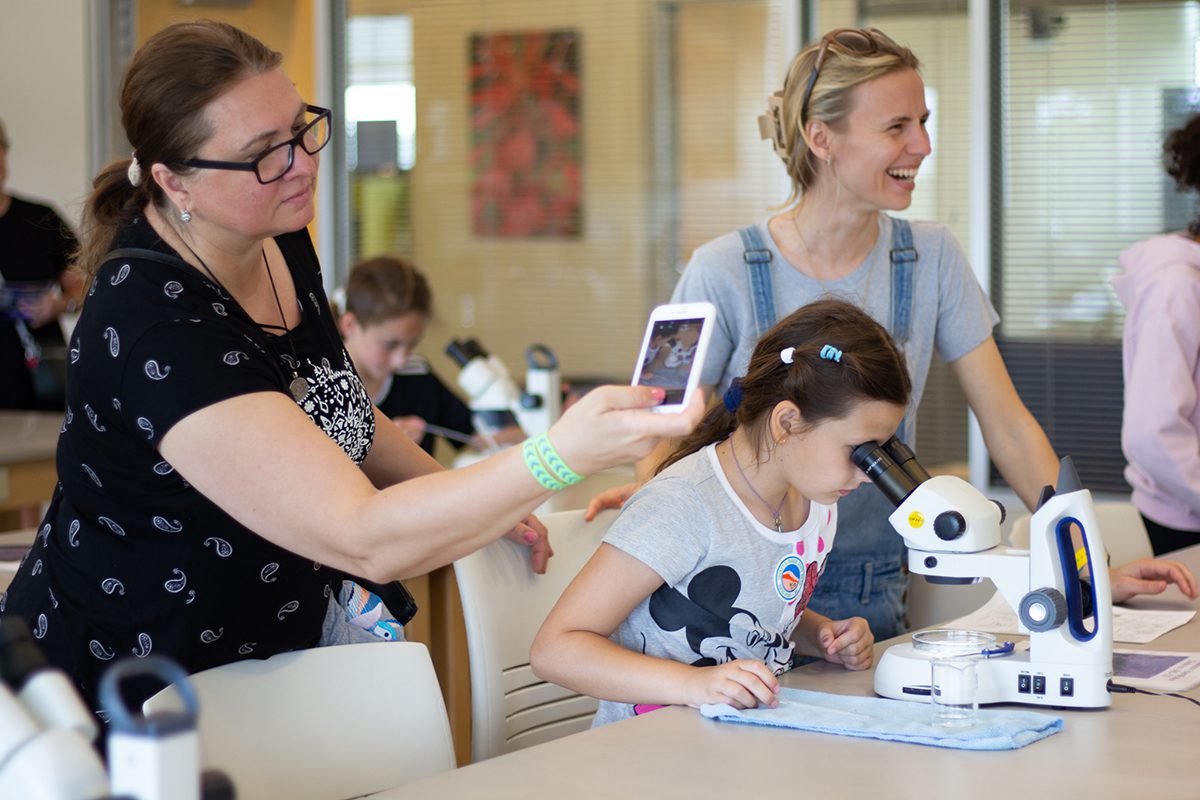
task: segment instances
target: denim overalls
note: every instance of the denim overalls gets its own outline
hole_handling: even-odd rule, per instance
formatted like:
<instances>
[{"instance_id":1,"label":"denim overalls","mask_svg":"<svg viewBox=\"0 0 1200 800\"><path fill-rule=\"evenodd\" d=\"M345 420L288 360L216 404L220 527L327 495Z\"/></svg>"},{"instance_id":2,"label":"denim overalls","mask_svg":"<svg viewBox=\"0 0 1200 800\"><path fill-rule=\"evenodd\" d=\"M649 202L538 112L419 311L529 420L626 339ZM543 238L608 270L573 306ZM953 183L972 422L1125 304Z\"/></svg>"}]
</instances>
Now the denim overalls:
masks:
<instances>
[{"instance_id":1,"label":"denim overalls","mask_svg":"<svg viewBox=\"0 0 1200 800\"><path fill-rule=\"evenodd\" d=\"M862 616L866 618L877 641L905 632L906 552L903 541L886 520L895 508L873 484L865 484L838 502L838 534L808 607L833 619ZM888 331L902 350L908 339L912 314L913 270L918 256L912 242L911 226L904 220L892 217L891 266L891 305ZM756 225L738 230L744 247L756 325L760 338L777 320L770 266L773 253L764 245ZM906 414L897 433L904 442L911 443L910 434L913 428L910 414Z\"/></svg>"}]
</instances>

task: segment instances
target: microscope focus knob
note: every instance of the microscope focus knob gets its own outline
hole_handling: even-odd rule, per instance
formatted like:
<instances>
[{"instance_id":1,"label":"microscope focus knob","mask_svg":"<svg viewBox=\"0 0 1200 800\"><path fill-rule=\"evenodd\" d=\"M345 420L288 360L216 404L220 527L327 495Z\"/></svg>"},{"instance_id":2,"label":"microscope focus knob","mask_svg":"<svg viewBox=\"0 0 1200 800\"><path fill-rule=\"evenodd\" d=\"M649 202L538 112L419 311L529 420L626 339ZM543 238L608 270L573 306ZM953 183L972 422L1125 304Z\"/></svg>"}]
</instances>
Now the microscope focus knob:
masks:
<instances>
[{"instance_id":1,"label":"microscope focus knob","mask_svg":"<svg viewBox=\"0 0 1200 800\"><path fill-rule=\"evenodd\" d=\"M938 514L934 521L934 532L941 540L952 541L961 537L966 533L967 524L965 519L959 511L947 511Z\"/></svg>"},{"instance_id":2,"label":"microscope focus knob","mask_svg":"<svg viewBox=\"0 0 1200 800\"><path fill-rule=\"evenodd\" d=\"M1019 609L1020 621L1032 632L1044 632L1059 627L1067 619L1067 602L1062 592L1053 587L1044 587L1030 592L1023 597Z\"/></svg>"}]
</instances>

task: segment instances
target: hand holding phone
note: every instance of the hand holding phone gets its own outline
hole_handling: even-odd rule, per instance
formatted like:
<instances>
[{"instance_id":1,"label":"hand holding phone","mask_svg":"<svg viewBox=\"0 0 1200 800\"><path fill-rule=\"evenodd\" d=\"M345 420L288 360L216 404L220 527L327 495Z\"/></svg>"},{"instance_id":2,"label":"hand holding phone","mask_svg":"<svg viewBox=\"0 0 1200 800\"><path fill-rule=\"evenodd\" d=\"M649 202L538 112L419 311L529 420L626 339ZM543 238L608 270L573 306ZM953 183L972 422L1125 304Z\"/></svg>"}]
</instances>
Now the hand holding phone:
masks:
<instances>
[{"instance_id":1,"label":"hand holding phone","mask_svg":"<svg viewBox=\"0 0 1200 800\"><path fill-rule=\"evenodd\" d=\"M662 413L677 413L687 405L698 384L717 311L710 302L660 305L653 310L647 325L633 378L633 385L664 387L666 396L663 402L652 410Z\"/></svg>"}]
</instances>

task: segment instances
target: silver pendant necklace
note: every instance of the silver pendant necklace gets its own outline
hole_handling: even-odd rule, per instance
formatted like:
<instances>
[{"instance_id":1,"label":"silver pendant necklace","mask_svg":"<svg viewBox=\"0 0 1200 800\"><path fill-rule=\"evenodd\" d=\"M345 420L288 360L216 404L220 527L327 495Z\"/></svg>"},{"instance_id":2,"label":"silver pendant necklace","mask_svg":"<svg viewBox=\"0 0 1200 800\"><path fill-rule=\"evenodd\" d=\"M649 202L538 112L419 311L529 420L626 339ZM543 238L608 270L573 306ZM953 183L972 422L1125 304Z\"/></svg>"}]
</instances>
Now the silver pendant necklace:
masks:
<instances>
[{"instance_id":1,"label":"silver pendant necklace","mask_svg":"<svg viewBox=\"0 0 1200 800\"><path fill-rule=\"evenodd\" d=\"M264 264L281 321L281 326L264 325L264 327L278 328L283 331L283 337L287 340L295 365L300 363L291 335L291 331L287 326L285 317L264 247L261 252ZM296 402L300 403L308 395L310 388L308 381L298 373L296 366L289 364L292 372L292 379L288 386L289 392ZM221 289L228 297L232 296L203 260L183 238L179 236L180 240L201 266L205 272Z\"/></svg>"},{"instance_id":2,"label":"silver pendant necklace","mask_svg":"<svg viewBox=\"0 0 1200 800\"><path fill-rule=\"evenodd\" d=\"M266 257L264 247L263 252L263 260L266 268L276 305L280 315L281 323L295 362L299 365L299 360L291 336L291 330L287 328L286 320L273 278L273 275ZM297 368L292 367L293 378L289 385L289 391L297 403L301 403L309 392L310 386L307 380L298 374Z\"/></svg>"},{"instance_id":3,"label":"silver pendant necklace","mask_svg":"<svg viewBox=\"0 0 1200 800\"><path fill-rule=\"evenodd\" d=\"M781 516L782 509L787 499L787 492L785 491L783 497L777 506L772 508L769 502L764 499L758 492L750 481L739 461L734 444L731 439L729 442L731 454L738 471L746 485L754 495L771 513L773 517L773 524L777 533L783 533L783 526Z\"/></svg>"}]
</instances>

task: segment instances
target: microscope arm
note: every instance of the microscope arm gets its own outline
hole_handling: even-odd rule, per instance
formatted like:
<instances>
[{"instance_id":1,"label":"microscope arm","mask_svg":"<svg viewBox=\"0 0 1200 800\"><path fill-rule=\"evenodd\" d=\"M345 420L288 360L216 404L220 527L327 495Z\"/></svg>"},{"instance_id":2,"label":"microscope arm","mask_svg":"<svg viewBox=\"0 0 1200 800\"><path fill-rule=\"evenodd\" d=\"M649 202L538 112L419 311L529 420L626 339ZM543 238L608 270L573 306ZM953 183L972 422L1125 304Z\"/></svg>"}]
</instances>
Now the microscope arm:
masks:
<instances>
[{"instance_id":1,"label":"microscope arm","mask_svg":"<svg viewBox=\"0 0 1200 800\"><path fill-rule=\"evenodd\" d=\"M1022 600L1030 590L1029 551L1005 546L997 546L987 551L974 553L935 553L916 549L909 545L908 562L910 572L926 576L936 582L940 579L970 579L989 578L1014 610L1018 609Z\"/></svg>"}]
</instances>

